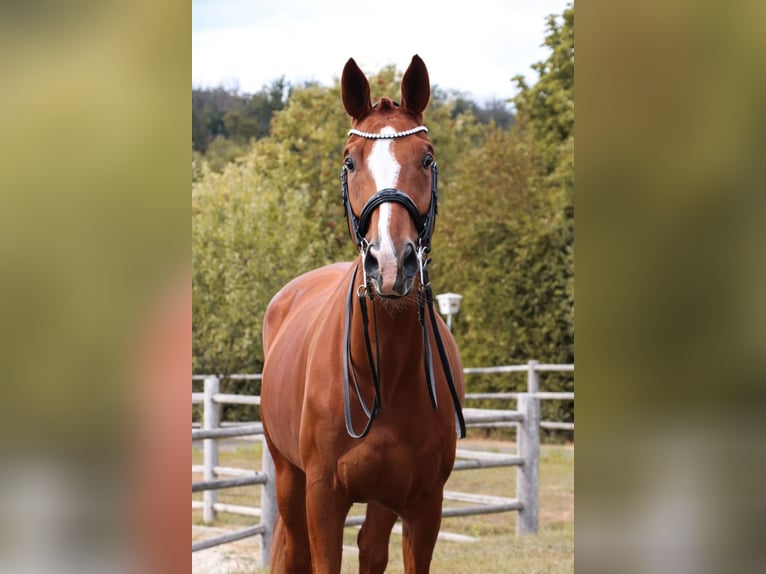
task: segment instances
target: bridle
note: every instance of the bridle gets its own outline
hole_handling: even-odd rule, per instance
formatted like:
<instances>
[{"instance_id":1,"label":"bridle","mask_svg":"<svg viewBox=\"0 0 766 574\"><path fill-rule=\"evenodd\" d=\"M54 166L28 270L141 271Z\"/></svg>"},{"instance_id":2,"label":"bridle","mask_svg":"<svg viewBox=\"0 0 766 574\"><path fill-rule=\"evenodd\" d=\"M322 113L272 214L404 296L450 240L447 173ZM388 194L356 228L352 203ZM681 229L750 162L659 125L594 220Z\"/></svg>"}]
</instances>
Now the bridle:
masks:
<instances>
[{"instance_id":1,"label":"bridle","mask_svg":"<svg viewBox=\"0 0 766 574\"><path fill-rule=\"evenodd\" d=\"M341 190L345 214L349 219L356 244L360 248L366 241L365 236L369 227L371 215L377 207L386 202L395 202L404 206L412 218L418 233L418 247L429 250L432 233L438 205L437 190L438 168L434 161L431 165L432 178L431 197L428 213L422 217L413 200L401 190L393 188L386 188L377 192L367 201L358 218L354 213L349 200L347 179L348 175L348 168L344 165L341 172ZM348 132L349 136L356 135L368 139L393 139L407 136L422 131L428 131L424 125L412 129L390 134L374 134L353 129Z\"/></svg>"},{"instance_id":2,"label":"bridle","mask_svg":"<svg viewBox=\"0 0 766 574\"><path fill-rule=\"evenodd\" d=\"M376 313L372 291L369 287L364 263L369 249L369 243L365 237L372 214L383 203L398 203L405 207L413 221L418 234L418 245L416 251L420 282L417 294L418 316L422 331L423 351L423 367L432 408L437 409L437 402L430 339L428 335L429 323L426 319L427 310L453 403L457 433L460 438L466 437L465 424L450 365L439 331L433 305L433 292L428 277L429 253L431 249L431 241L438 205L437 183L438 170L435 160L431 165L432 183L429 207L425 216L421 215L412 198L400 189L386 188L377 192L367 201L358 217L353 212L348 191L348 168L344 165L341 172L341 192L345 215L349 220L354 240L360 253L364 282L356 287L356 279L359 266L354 270L347 295L344 348L344 408L346 429L351 438L362 438L367 435L381 408L380 387L381 365ZM360 302L366 351L373 382L375 394L372 406L368 406L361 394L351 355L350 330L354 293ZM353 430L350 411L350 382L352 378L359 402L367 418L364 429L358 433ZM368 139L396 139L427 130L424 125L394 133L371 133L353 129L349 130L348 136L355 135ZM376 352L374 356L369 333L369 317L366 301L368 297L372 305Z\"/></svg>"}]
</instances>

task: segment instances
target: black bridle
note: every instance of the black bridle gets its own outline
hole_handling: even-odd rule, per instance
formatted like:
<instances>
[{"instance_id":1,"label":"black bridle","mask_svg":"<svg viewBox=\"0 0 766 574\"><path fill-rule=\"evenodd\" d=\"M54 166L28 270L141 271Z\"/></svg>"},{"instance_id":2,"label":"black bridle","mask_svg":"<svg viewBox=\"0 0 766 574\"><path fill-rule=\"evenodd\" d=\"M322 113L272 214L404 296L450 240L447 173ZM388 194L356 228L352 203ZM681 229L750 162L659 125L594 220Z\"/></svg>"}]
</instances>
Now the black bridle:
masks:
<instances>
[{"instance_id":1,"label":"black bridle","mask_svg":"<svg viewBox=\"0 0 766 574\"><path fill-rule=\"evenodd\" d=\"M389 188L378 191L367 201L358 218L354 213L349 199L347 177L348 179L348 168L344 165L341 172L341 191L345 214L349 221L357 247L361 247L366 241L365 236L368 230L372 213L382 204L388 202L398 203L404 206L410 215L418 232L418 244L426 249L430 250L431 237L438 208L438 196L437 192L438 178L438 167L434 161L431 165L432 182L430 202L427 214L422 216L414 202L408 195L399 189Z\"/></svg>"},{"instance_id":2,"label":"black bridle","mask_svg":"<svg viewBox=\"0 0 766 574\"><path fill-rule=\"evenodd\" d=\"M433 292L428 277L429 253L431 249L431 241L438 205L437 183L438 177L438 166L434 161L431 165L432 182L430 203L426 214L422 215L409 195L399 189L389 188L378 191L365 204L358 218L353 211L348 192L348 168L344 165L341 172L341 191L345 214L349 221L353 236L360 253L364 279L362 285L356 286L356 278L359 267L354 270L348 289L343 353L344 357L344 408L346 429L351 438L362 438L367 435L381 408L380 388L381 370L380 352L374 301L364 268L364 262L369 246L365 236L368 230L372 213L383 203L398 203L406 208L418 232L418 246L416 250L420 279L417 296L419 322L422 330L423 364L429 396L433 409L437 408L435 381L429 332L429 323L433 332L453 403L457 433L460 438L466 437L465 424L448 357L438 329L437 319L433 307ZM362 396L351 355L350 330L353 299L355 292L360 304L367 357L375 391L373 403L369 408ZM350 384L352 378L359 402L367 418L364 429L358 433L353 430L350 411ZM391 134L371 134L352 129L350 133L370 139L390 139L407 136L418 131L427 131L423 125L413 130ZM369 331L369 317L366 300L368 296L372 305L376 352L373 354ZM430 320L425 320L427 312Z\"/></svg>"}]
</instances>

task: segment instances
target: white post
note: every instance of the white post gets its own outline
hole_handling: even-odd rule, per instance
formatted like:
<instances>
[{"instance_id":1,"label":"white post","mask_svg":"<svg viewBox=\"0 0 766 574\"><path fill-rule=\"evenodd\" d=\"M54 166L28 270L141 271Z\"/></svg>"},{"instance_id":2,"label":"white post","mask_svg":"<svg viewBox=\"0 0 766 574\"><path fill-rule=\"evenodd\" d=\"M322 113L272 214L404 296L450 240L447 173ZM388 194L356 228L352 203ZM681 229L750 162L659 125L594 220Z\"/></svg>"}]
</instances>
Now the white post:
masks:
<instances>
[{"instance_id":1,"label":"white post","mask_svg":"<svg viewBox=\"0 0 766 574\"><path fill-rule=\"evenodd\" d=\"M262 468L262 472L267 475L268 481L262 486L261 495L261 522L266 528L261 538L261 568L267 568L269 564L271 545L273 537L274 527L278 512L276 497L275 478L275 470L274 463L269 451L268 446L263 440Z\"/></svg>"},{"instance_id":2,"label":"white post","mask_svg":"<svg viewBox=\"0 0 766 574\"><path fill-rule=\"evenodd\" d=\"M452 317L459 312L462 295L453 293L444 293L436 295L436 297L439 307L439 311L441 314L446 316L446 320L449 331L452 332Z\"/></svg>"},{"instance_id":3,"label":"white post","mask_svg":"<svg viewBox=\"0 0 766 574\"><path fill-rule=\"evenodd\" d=\"M221 416L221 405L214 402L213 395L220 393L220 382L217 376L205 377L204 384L203 411L203 429L218 429ZM203 477L205 481L216 479L214 468L218 465L218 447L216 439L203 439ZM217 501L217 490L204 490L203 495L203 519L206 523L213 522L216 514L213 506Z\"/></svg>"},{"instance_id":4,"label":"white post","mask_svg":"<svg viewBox=\"0 0 766 574\"><path fill-rule=\"evenodd\" d=\"M527 379L527 383L528 387L527 392L534 394L538 393L539 389L539 383L538 374L536 368L539 363L535 360L530 360L527 364L528 368Z\"/></svg>"},{"instance_id":5,"label":"white post","mask_svg":"<svg viewBox=\"0 0 766 574\"><path fill-rule=\"evenodd\" d=\"M537 361L529 361L528 382L528 392L518 395L518 411L524 415L524 420L519 426L518 446L519 454L523 460L523 465L517 467L516 482L517 499L523 504L523 508L518 512L517 525L517 535L537 533L538 529L539 483L540 417L539 398L535 395L538 391L538 381L536 369Z\"/></svg>"}]
</instances>

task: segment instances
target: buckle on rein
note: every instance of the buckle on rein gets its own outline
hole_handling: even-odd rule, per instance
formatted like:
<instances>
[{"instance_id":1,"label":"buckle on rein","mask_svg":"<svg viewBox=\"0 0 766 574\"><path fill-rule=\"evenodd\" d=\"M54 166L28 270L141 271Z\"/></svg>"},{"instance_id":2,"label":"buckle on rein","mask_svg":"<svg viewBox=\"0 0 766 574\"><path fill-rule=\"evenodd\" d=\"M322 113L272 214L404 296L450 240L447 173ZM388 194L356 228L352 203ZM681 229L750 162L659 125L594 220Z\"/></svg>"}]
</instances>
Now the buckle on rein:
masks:
<instances>
[{"instance_id":1,"label":"buckle on rein","mask_svg":"<svg viewBox=\"0 0 766 574\"><path fill-rule=\"evenodd\" d=\"M366 259L370 246L369 242L365 237L361 237L358 245L361 258L363 277L363 283L358 286L357 291L357 295L361 302L364 298L367 295L372 301L373 295L369 287L369 280L366 271Z\"/></svg>"},{"instance_id":2,"label":"buckle on rein","mask_svg":"<svg viewBox=\"0 0 766 574\"><path fill-rule=\"evenodd\" d=\"M430 251L430 246L424 245L421 237L419 238L418 243L418 247L416 251L416 256L418 263L420 282L417 295L418 309L418 318L421 326L424 326L425 316L425 305L431 299L430 295L431 291L430 282L428 279L427 266L431 263L431 259L426 256Z\"/></svg>"}]
</instances>

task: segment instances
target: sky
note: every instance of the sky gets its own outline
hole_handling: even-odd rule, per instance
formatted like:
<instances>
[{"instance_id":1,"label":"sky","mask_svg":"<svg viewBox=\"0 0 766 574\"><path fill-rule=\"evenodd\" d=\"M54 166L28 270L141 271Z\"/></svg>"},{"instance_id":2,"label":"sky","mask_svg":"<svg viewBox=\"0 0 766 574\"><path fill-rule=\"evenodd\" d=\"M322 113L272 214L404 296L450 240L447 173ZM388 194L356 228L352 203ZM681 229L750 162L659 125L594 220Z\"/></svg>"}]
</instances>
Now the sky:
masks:
<instances>
[{"instance_id":1,"label":"sky","mask_svg":"<svg viewBox=\"0 0 766 574\"><path fill-rule=\"evenodd\" d=\"M560 15L571 0L476 0L460 3L448 0L388 0L373 2L365 0L192 0L192 82L194 87L226 87L248 93L256 92L282 76L292 85L310 81L329 86L340 77L345 62L352 56L364 72L373 73L392 63L400 72L405 70L413 54L419 54L427 65L432 84L447 90L457 90L480 102L509 99L516 93L512 77L521 74L532 84L538 76L529 66L548 57L549 50L543 46L548 14Z\"/></svg>"}]
</instances>

